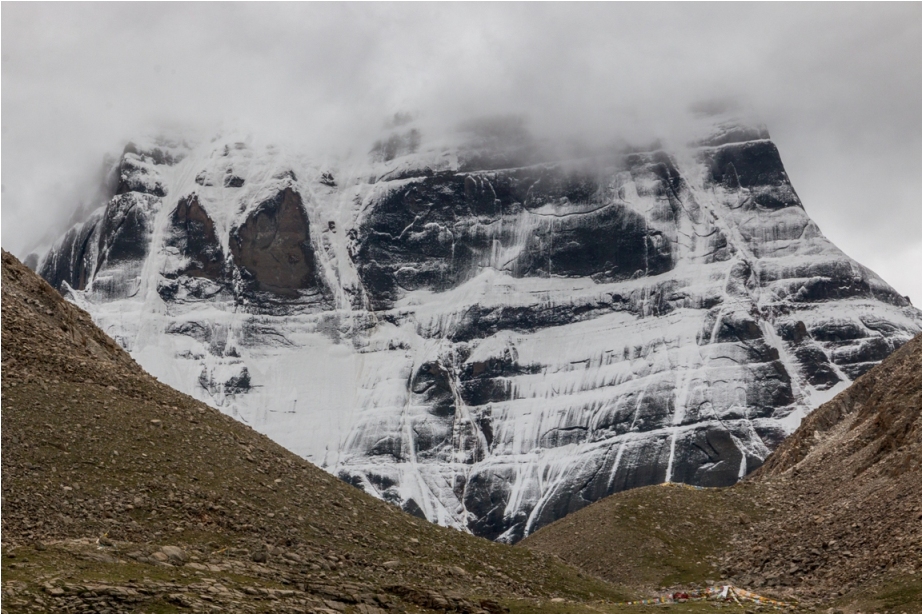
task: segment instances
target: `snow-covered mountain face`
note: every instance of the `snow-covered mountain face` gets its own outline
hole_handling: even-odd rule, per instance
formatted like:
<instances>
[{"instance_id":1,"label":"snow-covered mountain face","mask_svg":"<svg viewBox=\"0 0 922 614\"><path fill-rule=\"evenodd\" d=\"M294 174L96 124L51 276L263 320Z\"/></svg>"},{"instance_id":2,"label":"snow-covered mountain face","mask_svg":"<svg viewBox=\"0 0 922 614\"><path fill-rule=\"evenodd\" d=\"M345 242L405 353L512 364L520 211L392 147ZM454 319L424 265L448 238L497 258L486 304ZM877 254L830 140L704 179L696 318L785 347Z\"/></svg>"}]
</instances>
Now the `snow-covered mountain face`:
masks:
<instances>
[{"instance_id":1,"label":"snow-covered mountain face","mask_svg":"<svg viewBox=\"0 0 922 614\"><path fill-rule=\"evenodd\" d=\"M922 329L922 315L882 280L832 246L806 214L766 130L726 121L687 149L623 152L564 160L548 158L519 126L480 124L456 142L426 143L412 126L397 127L360 163L321 164L281 148L224 138L195 146L163 140L127 147L113 178L114 196L86 221L70 230L39 263L40 273L80 305L145 368L166 383L220 408L353 484L430 520L509 542L615 491L669 480L712 487L731 484L758 466L803 417Z\"/></svg>"}]
</instances>

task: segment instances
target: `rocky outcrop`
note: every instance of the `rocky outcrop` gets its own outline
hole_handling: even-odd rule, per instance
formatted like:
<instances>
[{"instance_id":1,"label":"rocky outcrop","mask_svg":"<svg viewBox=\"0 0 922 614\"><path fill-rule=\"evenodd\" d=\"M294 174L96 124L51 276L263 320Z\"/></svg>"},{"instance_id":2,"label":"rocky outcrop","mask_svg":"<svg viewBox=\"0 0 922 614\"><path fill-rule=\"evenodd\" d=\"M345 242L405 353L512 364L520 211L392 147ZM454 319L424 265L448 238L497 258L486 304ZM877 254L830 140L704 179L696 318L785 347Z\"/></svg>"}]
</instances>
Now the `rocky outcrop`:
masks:
<instances>
[{"instance_id":1,"label":"rocky outcrop","mask_svg":"<svg viewBox=\"0 0 922 614\"><path fill-rule=\"evenodd\" d=\"M300 196L292 188L287 188L274 197L260 204L232 234L230 242L231 252L244 278L250 281L255 290L289 296L296 295L298 290L312 288L318 285L315 260L310 241L309 225Z\"/></svg>"},{"instance_id":2,"label":"rocky outcrop","mask_svg":"<svg viewBox=\"0 0 922 614\"><path fill-rule=\"evenodd\" d=\"M141 154L133 143L127 146L115 171L117 182L115 193L104 207L97 210L84 222L71 229L64 238L39 264L39 273L55 287L61 291L93 289L97 294L113 299L130 297L139 291L141 283L141 270L148 255L156 217L166 192L161 171L182 159L182 153L169 153L164 142Z\"/></svg>"},{"instance_id":3,"label":"rocky outcrop","mask_svg":"<svg viewBox=\"0 0 922 614\"><path fill-rule=\"evenodd\" d=\"M151 371L174 386L221 408L356 486L427 519L509 542L619 489L670 481L712 486L730 485L759 466L801 419L922 329L921 314L881 279L834 248L807 215L764 128L722 120L692 146L674 151L659 146L564 160L529 136L522 123L505 118L468 124L450 147L403 121L375 145L367 160L334 166L233 140L176 148L158 164L155 143L124 154L139 177L124 184L148 187L119 195L63 238L41 261L42 274L83 306Z\"/></svg>"},{"instance_id":4,"label":"rocky outcrop","mask_svg":"<svg viewBox=\"0 0 922 614\"><path fill-rule=\"evenodd\" d=\"M184 257L189 259L188 265L172 273L173 276L187 275L193 277L201 277L214 281L223 280L225 273L225 259L215 231L215 225L194 194L180 200L171 217L171 233L165 244L169 247L175 247Z\"/></svg>"},{"instance_id":5,"label":"rocky outcrop","mask_svg":"<svg viewBox=\"0 0 922 614\"><path fill-rule=\"evenodd\" d=\"M606 193L605 176L559 165L502 172L442 173L391 191L378 201L363 222L357 233L359 271L376 307L389 308L402 291L425 289L443 291L457 286L476 276L485 266L503 271L515 277L588 277L605 282L665 272L671 268L670 244L658 229L649 227L644 217Z\"/></svg>"},{"instance_id":6,"label":"rocky outcrop","mask_svg":"<svg viewBox=\"0 0 922 614\"><path fill-rule=\"evenodd\" d=\"M96 221L92 218L88 221L72 228L60 239L53 250L38 264L40 274L57 289L63 291L68 286L77 290L84 290L95 268L96 245L93 241L96 237Z\"/></svg>"}]
</instances>

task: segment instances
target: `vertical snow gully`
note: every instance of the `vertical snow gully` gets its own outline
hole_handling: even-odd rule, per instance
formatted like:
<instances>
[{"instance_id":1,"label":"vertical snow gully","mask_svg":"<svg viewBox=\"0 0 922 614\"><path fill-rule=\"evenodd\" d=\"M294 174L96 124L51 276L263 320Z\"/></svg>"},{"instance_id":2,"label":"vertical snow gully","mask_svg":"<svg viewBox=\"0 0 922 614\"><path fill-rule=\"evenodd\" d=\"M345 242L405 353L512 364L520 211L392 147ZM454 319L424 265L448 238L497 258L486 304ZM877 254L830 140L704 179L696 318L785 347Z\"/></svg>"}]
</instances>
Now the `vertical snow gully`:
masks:
<instances>
[{"instance_id":1,"label":"vertical snow gully","mask_svg":"<svg viewBox=\"0 0 922 614\"><path fill-rule=\"evenodd\" d=\"M329 167L300 153L244 146L230 137L192 147L167 165L154 162L143 168L156 182L136 177L138 187L166 192L134 294L134 280L108 279L88 261L82 285L79 255L115 239L99 237L94 218L75 228L41 262L78 286L71 296L160 380L214 405L221 400L197 388L197 376L208 366L217 390L227 393L232 364L246 365L253 390L224 396L222 408L310 460L369 484L442 524L512 540L569 509L566 503L665 480L729 484L754 467L813 407L837 390L815 386L802 374L815 363L773 332L798 321L815 331L845 318L881 321L873 336L887 350L922 331L922 315L878 278L851 261L817 231L792 233L791 228L815 228L795 201L776 155L768 168L748 165L750 144L741 141L695 146L685 153L635 152L597 164L579 160L459 171L466 149L425 143L388 160L339 160L334 187L321 179ZM330 286L329 296L308 296L301 305L248 290L237 270L226 293L191 298L157 293L166 256L162 223L180 198L197 193L226 256L232 235L264 200L294 185L303 196L319 274ZM447 374L454 420L425 433L442 447L420 454L426 412L436 405L411 393L413 370L435 358ZM495 373L499 397L467 402L462 347L486 360L500 355L509 341L517 349L516 370ZM824 363L839 355L861 341L809 340ZM227 343L180 330L188 322L210 331L226 327ZM793 297L803 279L827 279ZM564 437L559 427L579 424L586 431ZM478 415L490 415L492 438L477 421ZM223 181L230 167L241 181ZM101 292L107 282L117 287L115 295ZM464 195L465 176L470 178L471 200Z\"/></svg>"}]
</instances>

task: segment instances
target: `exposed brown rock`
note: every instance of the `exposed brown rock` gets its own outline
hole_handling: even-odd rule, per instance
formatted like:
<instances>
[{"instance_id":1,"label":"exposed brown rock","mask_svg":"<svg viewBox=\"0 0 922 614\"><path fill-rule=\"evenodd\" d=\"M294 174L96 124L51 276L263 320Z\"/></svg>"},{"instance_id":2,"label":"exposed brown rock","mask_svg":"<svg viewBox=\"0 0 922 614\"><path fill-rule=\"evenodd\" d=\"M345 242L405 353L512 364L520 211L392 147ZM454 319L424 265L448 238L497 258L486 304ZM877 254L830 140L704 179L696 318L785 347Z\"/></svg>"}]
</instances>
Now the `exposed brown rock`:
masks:
<instances>
[{"instance_id":1,"label":"exposed brown rock","mask_svg":"<svg viewBox=\"0 0 922 614\"><path fill-rule=\"evenodd\" d=\"M287 188L273 198L261 204L232 235L230 245L235 262L254 282L257 290L288 296L296 296L299 289L307 289L318 285L314 255L310 243L310 232L308 219L303 207L301 196L291 188Z\"/></svg>"}]
</instances>

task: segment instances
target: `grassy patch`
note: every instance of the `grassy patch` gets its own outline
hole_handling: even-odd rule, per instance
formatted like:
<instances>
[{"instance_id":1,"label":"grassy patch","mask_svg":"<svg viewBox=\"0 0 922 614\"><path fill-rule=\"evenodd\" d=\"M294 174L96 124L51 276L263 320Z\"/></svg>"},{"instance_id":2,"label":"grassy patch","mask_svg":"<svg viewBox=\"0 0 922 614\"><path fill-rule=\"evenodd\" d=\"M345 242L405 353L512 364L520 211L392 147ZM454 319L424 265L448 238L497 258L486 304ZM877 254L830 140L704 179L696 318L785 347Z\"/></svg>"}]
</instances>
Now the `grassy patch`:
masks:
<instances>
[{"instance_id":1,"label":"grassy patch","mask_svg":"<svg viewBox=\"0 0 922 614\"><path fill-rule=\"evenodd\" d=\"M877 589L863 591L857 597L850 595L841 601L843 606L849 611L869 611L874 612L883 611L898 614L922 614L922 577L916 576L902 576L891 579Z\"/></svg>"},{"instance_id":2,"label":"grassy patch","mask_svg":"<svg viewBox=\"0 0 922 614\"><path fill-rule=\"evenodd\" d=\"M744 612L739 606L726 604L719 604L704 602L692 602L681 604L642 605L619 605L615 603L596 602L592 603L557 603L545 601L525 600L509 600L504 603L510 610L510 614L653 614L667 612L678 614L683 613L711 613L726 608L730 611Z\"/></svg>"},{"instance_id":3,"label":"grassy patch","mask_svg":"<svg viewBox=\"0 0 922 614\"><path fill-rule=\"evenodd\" d=\"M699 490L677 486L653 486L623 492L604 499L537 532L523 542L523 546L556 555L592 574L618 584L639 589L661 586L701 584L708 580L719 580L719 570L713 558L724 550L734 532L757 520L763 514L755 487Z\"/></svg>"}]
</instances>

